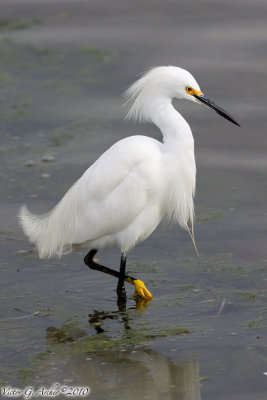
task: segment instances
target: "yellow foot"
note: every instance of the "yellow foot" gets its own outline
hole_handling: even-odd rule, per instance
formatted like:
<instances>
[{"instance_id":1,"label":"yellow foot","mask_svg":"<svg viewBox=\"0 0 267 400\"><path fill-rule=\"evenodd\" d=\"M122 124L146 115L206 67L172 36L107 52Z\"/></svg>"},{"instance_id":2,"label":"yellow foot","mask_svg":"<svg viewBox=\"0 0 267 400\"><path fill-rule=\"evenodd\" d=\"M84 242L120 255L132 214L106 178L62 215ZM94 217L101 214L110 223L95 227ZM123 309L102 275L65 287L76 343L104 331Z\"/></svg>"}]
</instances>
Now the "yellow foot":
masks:
<instances>
[{"instance_id":1,"label":"yellow foot","mask_svg":"<svg viewBox=\"0 0 267 400\"><path fill-rule=\"evenodd\" d=\"M136 279L132 281L135 287L135 291L133 296L136 297L139 295L140 296L144 299L146 300L150 300L152 299L152 295L148 290L145 285L143 281Z\"/></svg>"}]
</instances>

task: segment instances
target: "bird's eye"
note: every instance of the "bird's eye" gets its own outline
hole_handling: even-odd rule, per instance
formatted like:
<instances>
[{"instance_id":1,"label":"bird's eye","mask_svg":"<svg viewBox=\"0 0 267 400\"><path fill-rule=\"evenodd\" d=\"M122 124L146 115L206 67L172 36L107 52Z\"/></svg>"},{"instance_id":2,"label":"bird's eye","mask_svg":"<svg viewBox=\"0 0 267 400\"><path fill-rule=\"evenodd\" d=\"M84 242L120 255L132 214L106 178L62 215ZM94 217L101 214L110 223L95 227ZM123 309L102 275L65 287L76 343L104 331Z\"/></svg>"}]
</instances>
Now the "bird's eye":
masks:
<instances>
[{"instance_id":1,"label":"bird's eye","mask_svg":"<svg viewBox=\"0 0 267 400\"><path fill-rule=\"evenodd\" d=\"M193 91L192 87L186 87L186 89L187 93L191 93Z\"/></svg>"}]
</instances>

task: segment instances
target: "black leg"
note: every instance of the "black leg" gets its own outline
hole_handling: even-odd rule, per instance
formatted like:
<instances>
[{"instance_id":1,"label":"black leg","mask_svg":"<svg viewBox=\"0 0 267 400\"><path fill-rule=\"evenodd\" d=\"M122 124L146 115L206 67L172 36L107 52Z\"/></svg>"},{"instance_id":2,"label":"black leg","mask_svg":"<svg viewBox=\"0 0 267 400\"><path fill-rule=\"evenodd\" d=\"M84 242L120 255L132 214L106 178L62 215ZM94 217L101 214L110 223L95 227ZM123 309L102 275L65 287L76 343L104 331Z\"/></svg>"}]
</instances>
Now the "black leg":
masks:
<instances>
[{"instance_id":1,"label":"black leg","mask_svg":"<svg viewBox=\"0 0 267 400\"><path fill-rule=\"evenodd\" d=\"M93 249L85 256L84 260L85 264L91 269L100 271L106 273L120 279L119 280L117 288L118 298L121 304L122 302L126 303L126 294L124 286L124 281L128 282L135 286L134 297L140 296L146 300L152 300L152 295L146 288L143 282L137 279L125 274L126 262L126 254L122 252L120 268L120 272L96 263L93 259L96 254L98 250L97 249Z\"/></svg>"},{"instance_id":2,"label":"black leg","mask_svg":"<svg viewBox=\"0 0 267 400\"><path fill-rule=\"evenodd\" d=\"M84 260L85 264L91 269L100 271L106 273L115 277L118 278L120 277L120 273L115 270L112 269L99 264L94 261L93 258L96 254L98 250L94 249L93 249L85 256ZM124 274L124 279L129 283L133 284L137 279Z\"/></svg>"},{"instance_id":3,"label":"black leg","mask_svg":"<svg viewBox=\"0 0 267 400\"><path fill-rule=\"evenodd\" d=\"M126 253L122 253L121 257L120 268L119 278L118 282L117 289L118 300L126 302L126 292L124 284L125 277L126 261Z\"/></svg>"}]
</instances>

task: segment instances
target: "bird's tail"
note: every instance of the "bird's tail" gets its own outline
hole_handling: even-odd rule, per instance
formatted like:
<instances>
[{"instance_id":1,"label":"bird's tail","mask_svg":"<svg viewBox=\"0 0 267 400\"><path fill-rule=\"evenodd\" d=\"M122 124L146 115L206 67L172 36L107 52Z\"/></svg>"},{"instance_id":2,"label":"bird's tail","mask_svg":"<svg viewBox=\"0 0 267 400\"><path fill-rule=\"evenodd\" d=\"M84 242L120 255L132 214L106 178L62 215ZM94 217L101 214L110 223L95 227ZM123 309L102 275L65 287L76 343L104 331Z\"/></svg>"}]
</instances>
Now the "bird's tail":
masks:
<instances>
[{"instance_id":1,"label":"bird's tail","mask_svg":"<svg viewBox=\"0 0 267 400\"><path fill-rule=\"evenodd\" d=\"M39 256L41 258L49 258L56 255L60 257L64 253L71 251L71 245L67 245L71 242L68 237L68 233L69 231L62 220L62 214L60 208L60 202L53 210L46 214L42 215L36 215L30 212L25 205L21 207L19 214L20 225L22 226L24 232L31 242L35 244L38 250Z\"/></svg>"}]
</instances>

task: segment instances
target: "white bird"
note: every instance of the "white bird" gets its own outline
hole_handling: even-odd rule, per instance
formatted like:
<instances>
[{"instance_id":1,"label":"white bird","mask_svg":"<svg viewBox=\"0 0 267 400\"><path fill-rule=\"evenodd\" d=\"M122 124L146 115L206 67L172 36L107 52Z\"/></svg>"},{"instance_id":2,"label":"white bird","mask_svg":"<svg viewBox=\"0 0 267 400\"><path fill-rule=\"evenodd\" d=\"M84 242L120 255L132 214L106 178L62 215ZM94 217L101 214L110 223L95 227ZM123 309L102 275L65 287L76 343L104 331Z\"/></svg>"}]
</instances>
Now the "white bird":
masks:
<instances>
[{"instance_id":1,"label":"white bird","mask_svg":"<svg viewBox=\"0 0 267 400\"><path fill-rule=\"evenodd\" d=\"M225 118L238 125L227 113L203 95L197 82L188 71L174 66L163 66L150 69L125 92L130 108L127 117L140 121L154 123L161 131L163 138L162 142L149 137L139 135L125 138L117 142L101 155L97 161L86 170L79 180L74 183L54 209L45 215L35 215L29 212L25 205L21 207L19 216L22 227L29 240L36 245L40 258L49 258L67 253L77 246L85 247L92 249L85 258L85 263L90 267L118 277L117 293L120 300L126 300L124 280L135 285L135 294L147 299L153 298L142 281L125 275L126 253L137 244L145 240L155 229L163 218L176 220L180 226L188 230L193 241L194 198L196 175L194 148L194 141L190 127L183 117L172 105L172 98L184 99L208 105ZM98 264L92 259L97 251L107 247L118 247L121 251L120 273ZM192 230L187 226L190 220Z\"/></svg>"}]
</instances>

